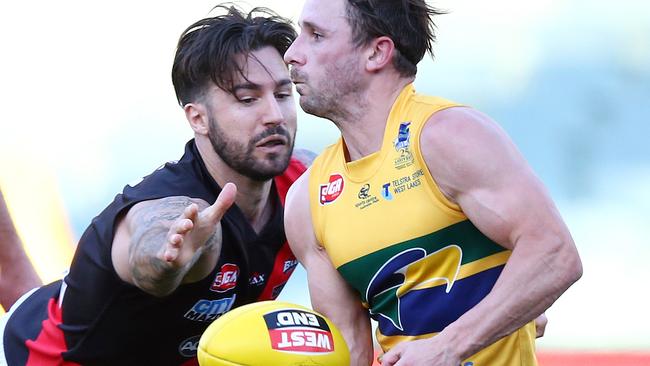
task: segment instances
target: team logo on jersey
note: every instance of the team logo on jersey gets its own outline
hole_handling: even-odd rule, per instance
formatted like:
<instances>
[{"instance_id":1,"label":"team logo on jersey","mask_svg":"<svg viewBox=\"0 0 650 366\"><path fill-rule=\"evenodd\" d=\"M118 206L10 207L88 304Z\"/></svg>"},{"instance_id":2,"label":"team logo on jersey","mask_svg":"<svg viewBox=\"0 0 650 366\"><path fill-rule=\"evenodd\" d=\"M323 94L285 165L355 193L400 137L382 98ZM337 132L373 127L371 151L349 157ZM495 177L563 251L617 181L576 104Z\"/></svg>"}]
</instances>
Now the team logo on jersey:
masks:
<instances>
[{"instance_id":1,"label":"team logo on jersey","mask_svg":"<svg viewBox=\"0 0 650 366\"><path fill-rule=\"evenodd\" d=\"M194 304L191 309L187 311L184 317L192 321L205 322L213 321L231 309L235 302L236 294L230 297L214 300L201 299Z\"/></svg>"},{"instance_id":2,"label":"team logo on jersey","mask_svg":"<svg viewBox=\"0 0 650 366\"><path fill-rule=\"evenodd\" d=\"M196 357L197 353L199 341L201 336L197 335L182 341L178 348L179 353L184 357L190 358L191 357Z\"/></svg>"},{"instance_id":3,"label":"team logo on jersey","mask_svg":"<svg viewBox=\"0 0 650 366\"><path fill-rule=\"evenodd\" d=\"M344 188L344 181L343 177L339 173L331 175L327 184L320 184L320 198L319 200L321 205L329 204L335 201L341 194Z\"/></svg>"},{"instance_id":4,"label":"team logo on jersey","mask_svg":"<svg viewBox=\"0 0 650 366\"><path fill-rule=\"evenodd\" d=\"M411 122L402 122L399 127L397 138L394 141L394 146L399 155L398 157L394 159L394 165L396 169L401 169L405 168L414 164L413 154L411 152L409 148L410 146L410 128Z\"/></svg>"},{"instance_id":5,"label":"team logo on jersey","mask_svg":"<svg viewBox=\"0 0 650 366\"><path fill-rule=\"evenodd\" d=\"M290 259L284 261L283 269L283 273L288 273L288 272L293 270L297 265L298 263L297 259Z\"/></svg>"},{"instance_id":6,"label":"team logo on jersey","mask_svg":"<svg viewBox=\"0 0 650 366\"><path fill-rule=\"evenodd\" d=\"M381 194L384 199L388 200L392 200L393 198L390 187L391 187L391 183L390 182L383 185L382 188Z\"/></svg>"},{"instance_id":7,"label":"team logo on jersey","mask_svg":"<svg viewBox=\"0 0 650 366\"><path fill-rule=\"evenodd\" d=\"M449 293L457 279L462 259L462 249L456 245L450 245L427 255L426 250L421 248L413 248L400 252L388 260L373 276L366 290L366 298L371 308L371 315L381 317L391 322L394 327L403 332L403 317L410 314L403 314L400 304L401 300L418 291L430 291L439 286L445 286L445 293Z\"/></svg>"},{"instance_id":8,"label":"team logo on jersey","mask_svg":"<svg viewBox=\"0 0 650 366\"><path fill-rule=\"evenodd\" d=\"M263 284L265 281L265 275L257 272L254 272L250 278L249 279L249 284L258 286Z\"/></svg>"},{"instance_id":9,"label":"team logo on jersey","mask_svg":"<svg viewBox=\"0 0 650 366\"><path fill-rule=\"evenodd\" d=\"M279 351L298 353L306 353L319 354L334 352L334 346L333 337L330 329L324 318L314 313L293 309L287 309L265 314L264 318L270 335L272 348Z\"/></svg>"},{"instance_id":10,"label":"team logo on jersey","mask_svg":"<svg viewBox=\"0 0 650 366\"><path fill-rule=\"evenodd\" d=\"M396 139L394 141L395 150L399 151L404 150L409 148L410 142L410 129L411 121L407 122L402 122L399 126L398 134Z\"/></svg>"},{"instance_id":11,"label":"team logo on jersey","mask_svg":"<svg viewBox=\"0 0 650 366\"><path fill-rule=\"evenodd\" d=\"M221 293L226 292L236 287L238 275L239 275L239 267L235 264L227 263L222 266L220 270L217 274L213 283L209 290Z\"/></svg>"}]
</instances>

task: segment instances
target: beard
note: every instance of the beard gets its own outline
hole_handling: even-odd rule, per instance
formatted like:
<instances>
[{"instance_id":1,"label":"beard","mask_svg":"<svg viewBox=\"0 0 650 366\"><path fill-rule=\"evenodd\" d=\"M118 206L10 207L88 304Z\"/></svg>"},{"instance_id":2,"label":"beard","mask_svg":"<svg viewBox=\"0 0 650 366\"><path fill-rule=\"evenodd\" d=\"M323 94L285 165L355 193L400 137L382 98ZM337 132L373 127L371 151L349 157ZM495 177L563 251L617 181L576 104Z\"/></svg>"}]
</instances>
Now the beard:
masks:
<instances>
[{"instance_id":1,"label":"beard","mask_svg":"<svg viewBox=\"0 0 650 366\"><path fill-rule=\"evenodd\" d=\"M214 150L221 159L232 169L238 173L253 180L261 182L269 180L283 173L288 166L292 154L295 134L293 136L283 127L278 125L270 128L250 139L247 144L242 143L229 138L223 129L222 130L214 117L210 114L208 136ZM254 157L255 145L261 140L272 135L283 135L287 140L287 148L284 153L271 153L267 154L262 158Z\"/></svg>"},{"instance_id":2,"label":"beard","mask_svg":"<svg viewBox=\"0 0 650 366\"><path fill-rule=\"evenodd\" d=\"M339 61L333 64L326 66L324 76L317 84L311 83L307 76L296 69L292 67L291 74L293 80L302 80L307 88L307 93L299 98L299 103L302 109L307 113L320 117L329 119L333 121L346 116L344 105L352 100L358 100L363 90L363 85L360 72L356 68L354 59L351 57Z\"/></svg>"}]
</instances>

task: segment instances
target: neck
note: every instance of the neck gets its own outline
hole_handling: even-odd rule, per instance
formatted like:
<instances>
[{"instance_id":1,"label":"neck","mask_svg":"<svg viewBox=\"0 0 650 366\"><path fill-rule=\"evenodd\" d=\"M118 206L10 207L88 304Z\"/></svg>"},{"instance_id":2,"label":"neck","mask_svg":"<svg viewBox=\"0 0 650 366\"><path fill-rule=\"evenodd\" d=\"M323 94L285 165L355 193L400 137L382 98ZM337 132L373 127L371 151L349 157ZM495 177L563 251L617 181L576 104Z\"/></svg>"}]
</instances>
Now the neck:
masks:
<instances>
[{"instance_id":1,"label":"neck","mask_svg":"<svg viewBox=\"0 0 650 366\"><path fill-rule=\"evenodd\" d=\"M380 150L383 140L385 126L393 105L395 101L405 86L412 82L414 78L404 78L396 77L387 77L377 78L370 83L365 93L342 109L348 111L344 116L333 121L340 130L346 146L349 161L357 160Z\"/></svg>"},{"instance_id":2,"label":"neck","mask_svg":"<svg viewBox=\"0 0 650 366\"><path fill-rule=\"evenodd\" d=\"M262 182L254 180L242 175L231 168L216 154L207 136L196 135L195 140L200 154L209 173L219 186L223 187L226 183L231 182L235 184L237 188L237 192L235 203L243 213L255 231L259 233L270 218L273 211L273 203L270 197L272 184L272 180L262 181Z\"/></svg>"}]
</instances>

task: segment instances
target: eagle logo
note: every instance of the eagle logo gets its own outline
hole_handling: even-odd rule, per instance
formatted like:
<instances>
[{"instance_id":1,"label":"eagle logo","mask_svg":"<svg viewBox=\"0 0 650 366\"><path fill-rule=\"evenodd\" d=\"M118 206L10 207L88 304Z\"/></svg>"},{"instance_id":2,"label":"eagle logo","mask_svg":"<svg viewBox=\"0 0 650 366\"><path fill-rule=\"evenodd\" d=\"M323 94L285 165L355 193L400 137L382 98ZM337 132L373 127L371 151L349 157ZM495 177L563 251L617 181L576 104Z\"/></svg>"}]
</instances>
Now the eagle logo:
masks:
<instances>
[{"instance_id":1,"label":"eagle logo","mask_svg":"<svg viewBox=\"0 0 650 366\"><path fill-rule=\"evenodd\" d=\"M462 260L462 249L456 245L450 245L429 254L423 248L413 248L405 250L393 256L378 270L372 278L366 290L366 298L370 306L370 311L372 315L380 316L390 321L399 331L404 331L401 319L400 299L410 292L441 286L445 286L445 293L450 292L458 276Z\"/></svg>"}]
</instances>

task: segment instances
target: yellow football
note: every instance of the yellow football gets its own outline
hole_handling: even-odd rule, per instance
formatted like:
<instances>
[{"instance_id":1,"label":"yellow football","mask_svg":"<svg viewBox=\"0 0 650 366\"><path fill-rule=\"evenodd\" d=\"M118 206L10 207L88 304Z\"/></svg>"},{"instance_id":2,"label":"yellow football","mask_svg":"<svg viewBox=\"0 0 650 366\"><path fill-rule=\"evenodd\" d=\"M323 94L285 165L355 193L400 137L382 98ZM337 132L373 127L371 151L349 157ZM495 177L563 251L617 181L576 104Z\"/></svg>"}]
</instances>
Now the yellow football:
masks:
<instances>
[{"instance_id":1,"label":"yellow football","mask_svg":"<svg viewBox=\"0 0 650 366\"><path fill-rule=\"evenodd\" d=\"M242 306L230 311L213 322L201 336L198 349L198 358L200 366L296 366L348 366L350 357L348 348L340 332L332 322L321 314L302 306L285 302L273 301L263 301Z\"/></svg>"}]
</instances>

